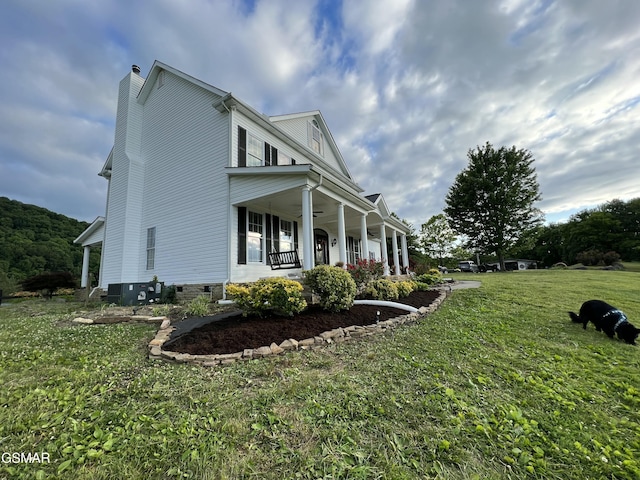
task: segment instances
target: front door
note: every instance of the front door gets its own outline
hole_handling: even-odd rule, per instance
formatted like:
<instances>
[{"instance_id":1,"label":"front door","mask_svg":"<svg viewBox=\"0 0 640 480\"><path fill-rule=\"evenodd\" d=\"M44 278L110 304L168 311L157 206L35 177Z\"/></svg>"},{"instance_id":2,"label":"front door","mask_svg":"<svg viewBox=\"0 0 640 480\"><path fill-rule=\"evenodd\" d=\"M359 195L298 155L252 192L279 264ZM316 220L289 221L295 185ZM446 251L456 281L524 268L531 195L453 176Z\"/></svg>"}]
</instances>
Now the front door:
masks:
<instances>
[{"instance_id":1,"label":"front door","mask_svg":"<svg viewBox=\"0 0 640 480\"><path fill-rule=\"evenodd\" d=\"M315 257L315 265L329 265L329 236L324 230L320 229L314 229Z\"/></svg>"}]
</instances>

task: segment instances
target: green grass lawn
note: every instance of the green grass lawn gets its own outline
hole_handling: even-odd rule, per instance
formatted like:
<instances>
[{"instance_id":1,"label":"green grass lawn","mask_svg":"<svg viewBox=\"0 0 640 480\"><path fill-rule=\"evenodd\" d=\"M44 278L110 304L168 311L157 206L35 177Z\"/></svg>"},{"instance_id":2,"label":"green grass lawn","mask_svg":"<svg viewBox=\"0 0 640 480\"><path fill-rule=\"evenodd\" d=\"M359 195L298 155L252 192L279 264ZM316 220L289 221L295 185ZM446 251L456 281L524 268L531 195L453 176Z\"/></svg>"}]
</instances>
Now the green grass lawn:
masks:
<instances>
[{"instance_id":1,"label":"green grass lawn","mask_svg":"<svg viewBox=\"0 0 640 480\"><path fill-rule=\"evenodd\" d=\"M145 344L155 335L154 327L132 324L75 326L68 322L81 307L76 304L30 302L0 307L0 443L3 454L0 478L85 479L281 479L298 478L403 479L426 478L457 479L640 479L640 349L571 323L566 311L577 311L584 300L600 297L625 311L631 321L640 326L640 272L588 271L533 271L498 274L454 275L483 281L481 289L456 291L435 314L377 337L335 345L321 351L301 352L214 369L147 361ZM51 463L7 463L13 453L47 453Z\"/></svg>"}]
</instances>

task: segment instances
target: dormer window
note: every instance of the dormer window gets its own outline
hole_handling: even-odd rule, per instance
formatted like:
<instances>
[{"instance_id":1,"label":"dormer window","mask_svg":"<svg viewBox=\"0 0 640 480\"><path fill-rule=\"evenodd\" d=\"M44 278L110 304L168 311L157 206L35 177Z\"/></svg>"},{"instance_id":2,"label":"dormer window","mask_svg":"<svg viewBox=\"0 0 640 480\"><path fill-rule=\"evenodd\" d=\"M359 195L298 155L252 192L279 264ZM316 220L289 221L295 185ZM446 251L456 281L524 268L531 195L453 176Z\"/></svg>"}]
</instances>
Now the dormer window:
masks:
<instances>
[{"instance_id":1,"label":"dormer window","mask_svg":"<svg viewBox=\"0 0 640 480\"><path fill-rule=\"evenodd\" d=\"M323 135L319 127L318 122L314 119L313 121L308 123L308 145L313 151L322 156L324 148Z\"/></svg>"}]
</instances>

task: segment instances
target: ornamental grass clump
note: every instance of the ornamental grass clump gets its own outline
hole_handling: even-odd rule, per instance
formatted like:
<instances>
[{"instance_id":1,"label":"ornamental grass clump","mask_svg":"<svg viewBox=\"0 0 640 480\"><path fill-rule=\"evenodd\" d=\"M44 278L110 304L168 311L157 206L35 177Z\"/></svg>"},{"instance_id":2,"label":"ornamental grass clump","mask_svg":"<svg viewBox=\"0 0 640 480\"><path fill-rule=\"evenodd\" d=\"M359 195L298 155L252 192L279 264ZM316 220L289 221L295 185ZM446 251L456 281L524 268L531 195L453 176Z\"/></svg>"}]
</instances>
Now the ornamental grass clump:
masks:
<instances>
[{"instance_id":1,"label":"ornamental grass clump","mask_svg":"<svg viewBox=\"0 0 640 480\"><path fill-rule=\"evenodd\" d=\"M319 265L312 269L305 272L305 284L316 294L320 297L319 303L323 309L335 312L349 309L353 305L356 294L356 283L348 272L341 268L327 265Z\"/></svg>"},{"instance_id":2,"label":"ornamental grass clump","mask_svg":"<svg viewBox=\"0 0 640 480\"><path fill-rule=\"evenodd\" d=\"M279 277L274 277L259 280L250 284L228 284L225 291L234 299L236 304L243 312L244 316L252 314L263 316L275 313L291 316L302 311L307 307L307 303L302 297L303 286L299 282Z\"/></svg>"},{"instance_id":3,"label":"ornamental grass clump","mask_svg":"<svg viewBox=\"0 0 640 480\"><path fill-rule=\"evenodd\" d=\"M373 281L368 284L365 293L370 296L374 299L379 300L397 300L399 297L399 293L398 289L396 285L393 281L386 279L379 279Z\"/></svg>"},{"instance_id":4,"label":"ornamental grass clump","mask_svg":"<svg viewBox=\"0 0 640 480\"><path fill-rule=\"evenodd\" d=\"M208 314L209 310L210 299L204 295L200 295L186 304L185 314L190 317L195 317L204 316Z\"/></svg>"}]
</instances>

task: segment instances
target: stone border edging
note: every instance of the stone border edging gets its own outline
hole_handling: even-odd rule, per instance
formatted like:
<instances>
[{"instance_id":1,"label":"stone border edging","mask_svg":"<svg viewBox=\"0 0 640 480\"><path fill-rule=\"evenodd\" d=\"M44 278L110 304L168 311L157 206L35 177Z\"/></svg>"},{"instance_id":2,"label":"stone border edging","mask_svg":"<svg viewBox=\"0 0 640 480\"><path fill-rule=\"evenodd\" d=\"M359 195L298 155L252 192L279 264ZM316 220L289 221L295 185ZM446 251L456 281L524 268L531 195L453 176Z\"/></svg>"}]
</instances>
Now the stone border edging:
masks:
<instances>
[{"instance_id":1,"label":"stone border edging","mask_svg":"<svg viewBox=\"0 0 640 480\"><path fill-rule=\"evenodd\" d=\"M319 349L333 343L341 343L350 339L373 335L403 324L414 322L418 319L437 310L451 291L448 289L440 289L440 295L428 306L419 308L418 312L402 315L367 326L352 326L325 331L314 337L301 340L289 339L285 340L279 345L273 343L269 346L264 346L254 349L246 349L241 352L224 354L196 355L165 350L162 347L175 329L167 320L163 322L155 337L148 344L148 358L152 360L159 360L176 363L189 363L209 367L232 364L236 362L261 358L284 353L288 351Z\"/></svg>"}]
</instances>

